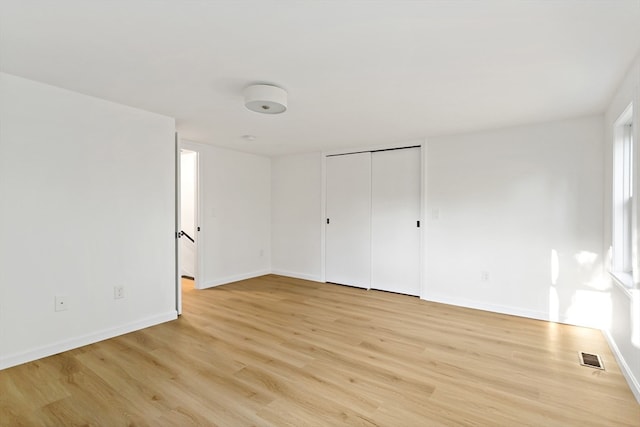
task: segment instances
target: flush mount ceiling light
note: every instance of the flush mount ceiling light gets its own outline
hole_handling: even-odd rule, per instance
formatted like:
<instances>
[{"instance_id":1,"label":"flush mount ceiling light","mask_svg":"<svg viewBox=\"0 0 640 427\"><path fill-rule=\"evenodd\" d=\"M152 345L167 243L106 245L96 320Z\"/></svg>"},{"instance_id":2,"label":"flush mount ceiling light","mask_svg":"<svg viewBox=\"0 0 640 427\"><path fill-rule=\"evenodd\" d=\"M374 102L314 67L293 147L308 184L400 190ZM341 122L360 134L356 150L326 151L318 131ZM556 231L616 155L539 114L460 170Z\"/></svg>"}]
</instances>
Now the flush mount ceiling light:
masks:
<instances>
[{"instance_id":1,"label":"flush mount ceiling light","mask_svg":"<svg viewBox=\"0 0 640 427\"><path fill-rule=\"evenodd\" d=\"M244 90L245 105L248 109L258 113L271 114L276 114L283 113L287 108L287 93L284 89L271 85L258 84L249 86Z\"/></svg>"}]
</instances>

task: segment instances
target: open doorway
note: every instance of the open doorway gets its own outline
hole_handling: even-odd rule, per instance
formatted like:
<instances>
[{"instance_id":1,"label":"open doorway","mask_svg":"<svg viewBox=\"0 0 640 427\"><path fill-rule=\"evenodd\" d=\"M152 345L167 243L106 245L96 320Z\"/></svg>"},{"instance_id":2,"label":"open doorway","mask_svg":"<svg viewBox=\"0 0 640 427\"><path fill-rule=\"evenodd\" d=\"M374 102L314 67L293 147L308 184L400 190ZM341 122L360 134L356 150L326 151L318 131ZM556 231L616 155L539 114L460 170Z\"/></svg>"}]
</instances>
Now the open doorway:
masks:
<instances>
[{"instance_id":1,"label":"open doorway","mask_svg":"<svg viewBox=\"0 0 640 427\"><path fill-rule=\"evenodd\" d=\"M198 274L198 233L199 229L198 222L198 152L180 148L179 153L179 189L178 266L179 271L178 290L178 313L182 313L182 293L192 291L195 287L197 290Z\"/></svg>"}]
</instances>

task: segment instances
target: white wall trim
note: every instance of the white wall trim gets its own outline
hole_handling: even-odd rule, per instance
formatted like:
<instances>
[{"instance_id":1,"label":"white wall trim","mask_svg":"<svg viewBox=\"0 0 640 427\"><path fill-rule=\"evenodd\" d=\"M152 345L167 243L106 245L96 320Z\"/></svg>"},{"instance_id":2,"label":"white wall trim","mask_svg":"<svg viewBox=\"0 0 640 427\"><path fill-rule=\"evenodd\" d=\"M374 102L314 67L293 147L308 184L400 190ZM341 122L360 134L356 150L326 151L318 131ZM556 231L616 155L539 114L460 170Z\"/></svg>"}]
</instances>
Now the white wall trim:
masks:
<instances>
[{"instance_id":1,"label":"white wall trim","mask_svg":"<svg viewBox=\"0 0 640 427\"><path fill-rule=\"evenodd\" d=\"M236 275L228 276L203 283L199 289L204 289L222 285L253 278L271 274L271 269L266 269L264 270L260 270L253 272L240 274Z\"/></svg>"},{"instance_id":2,"label":"white wall trim","mask_svg":"<svg viewBox=\"0 0 640 427\"><path fill-rule=\"evenodd\" d=\"M631 275L624 275L616 273L609 271L609 275L611 276L613 284L618 287L619 290L631 300L632 298L632 291L634 287L633 279Z\"/></svg>"},{"instance_id":3,"label":"white wall trim","mask_svg":"<svg viewBox=\"0 0 640 427\"><path fill-rule=\"evenodd\" d=\"M620 368L623 375L627 381L628 384L638 403L640 403L640 382L634 375L621 353L615 341L611 335L608 330L602 330L603 334L608 343L611 350Z\"/></svg>"},{"instance_id":4,"label":"white wall trim","mask_svg":"<svg viewBox=\"0 0 640 427\"><path fill-rule=\"evenodd\" d=\"M598 326L578 323L565 316L561 316L557 319L552 319L547 312L531 310L515 307L476 301L462 298L453 298L449 296L427 294L426 297L421 296L421 299L428 301L433 302L480 310L501 314L523 317L532 319L565 324L570 325L591 328L600 329Z\"/></svg>"},{"instance_id":5,"label":"white wall trim","mask_svg":"<svg viewBox=\"0 0 640 427\"><path fill-rule=\"evenodd\" d=\"M310 274L289 271L276 269L272 269L271 273L277 275L284 276L301 279L317 282L323 283L325 282L322 277L314 275L308 275Z\"/></svg>"},{"instance_id":6,"label":"white wall trim","mask_svg":"<svg viewBox=\"0 0 640 427\"><path fill-rule=\"evenodd\" d=\"M540 320L550 321L548 314L543 312L512 307L482 302L459 298L454 298L447 296L427 294L419 298L427 301L468 308L491 312L501 314L510 315Z\"/></svg>"},{"instance_id":7,"label":"white wall trim","mask_svg":"<svg viewBox=\"0 0 640 427\"><path fill-rule=\"evenodd\" d=\"M116 327L104 329L96 332L64 340L45 346L35 348L27 351L9 355L0 358L0 370L8 368L74 349L108 339L177 319L177 313L174 309L173 311L155 315L122 325Z\"/></svg>"},{"instance_id":8,"label":"white wall trim","mask_svg":"<svg viewBox=\"0 0 640 427\"><path fill-rule=\"evenodd\" d=\"M565 316L561 316L557 319L552 319L547 312L531 310L521 308L488 303L459 298L453 298L448 296L434 295L427 294L426 297L422 296L420 298L427 301L451 305L461 307L491 312L494 313L522 317L532 319L564 324L582 327L600 329L598 326L578 323Z\"/></svg>"}]
</instances>

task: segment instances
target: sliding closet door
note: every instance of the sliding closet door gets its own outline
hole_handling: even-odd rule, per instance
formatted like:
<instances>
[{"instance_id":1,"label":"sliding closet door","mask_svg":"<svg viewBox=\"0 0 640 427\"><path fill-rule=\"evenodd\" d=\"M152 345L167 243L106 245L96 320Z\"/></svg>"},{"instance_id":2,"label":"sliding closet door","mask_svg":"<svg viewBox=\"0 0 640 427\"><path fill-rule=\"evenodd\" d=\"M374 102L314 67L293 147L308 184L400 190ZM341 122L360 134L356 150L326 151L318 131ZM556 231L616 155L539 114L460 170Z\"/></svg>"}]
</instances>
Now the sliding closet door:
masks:
<instances>
[{"instance_id":1,"label":"sliding closet door","mask_svg":"<svg viewBox=\"0 0 640 427\"><path fill-rule=\"evenodd\" d=\"M342 284L366 288L370 287L371 267L371 152L326 157L326 211L327 215L326 234L326 260L325 273L327 282Z\"/></svg>"},{"instance_id":2,"label":"sliding closet door","mask_svg":"<svg viewBox=\"0 0 640 427\"><path fill-rule=\"evenodd\" d=\"M421 164L420 147L387 151L372 152L372 170L371 251L372 265L371 288L418 296L420 292L419 262L420 250L420 231L417 222L420 218L420 196Z\"/></svg>"}]
</instances>

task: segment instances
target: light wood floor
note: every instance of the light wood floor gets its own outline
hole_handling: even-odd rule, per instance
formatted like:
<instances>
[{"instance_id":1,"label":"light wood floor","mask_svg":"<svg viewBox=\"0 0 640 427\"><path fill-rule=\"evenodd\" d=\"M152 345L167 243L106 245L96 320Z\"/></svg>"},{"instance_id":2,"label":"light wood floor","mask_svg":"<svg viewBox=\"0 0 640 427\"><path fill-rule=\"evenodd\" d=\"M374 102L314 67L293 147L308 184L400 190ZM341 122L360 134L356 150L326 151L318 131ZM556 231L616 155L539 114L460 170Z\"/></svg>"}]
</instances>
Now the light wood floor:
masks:
<instances>
[{"instance_id":1,"label":"light wood floor","mask_svg":"<svg viewBox=\"0 0 640 427\"><path fill-rule=\"evenodd\" d=\"M189 290L185 280L184 315L178 320L9 369L0 372L0 426L134 425L165 426L210 425L233 426L335 426L339 425L390 426L446 426L469 425L496 426L640 426L640 409L599 331L429 303L410 297L269 275L204 291ZM578 350L600 353L607 371L578 366Z\"/></svg>"}]
</instances>

